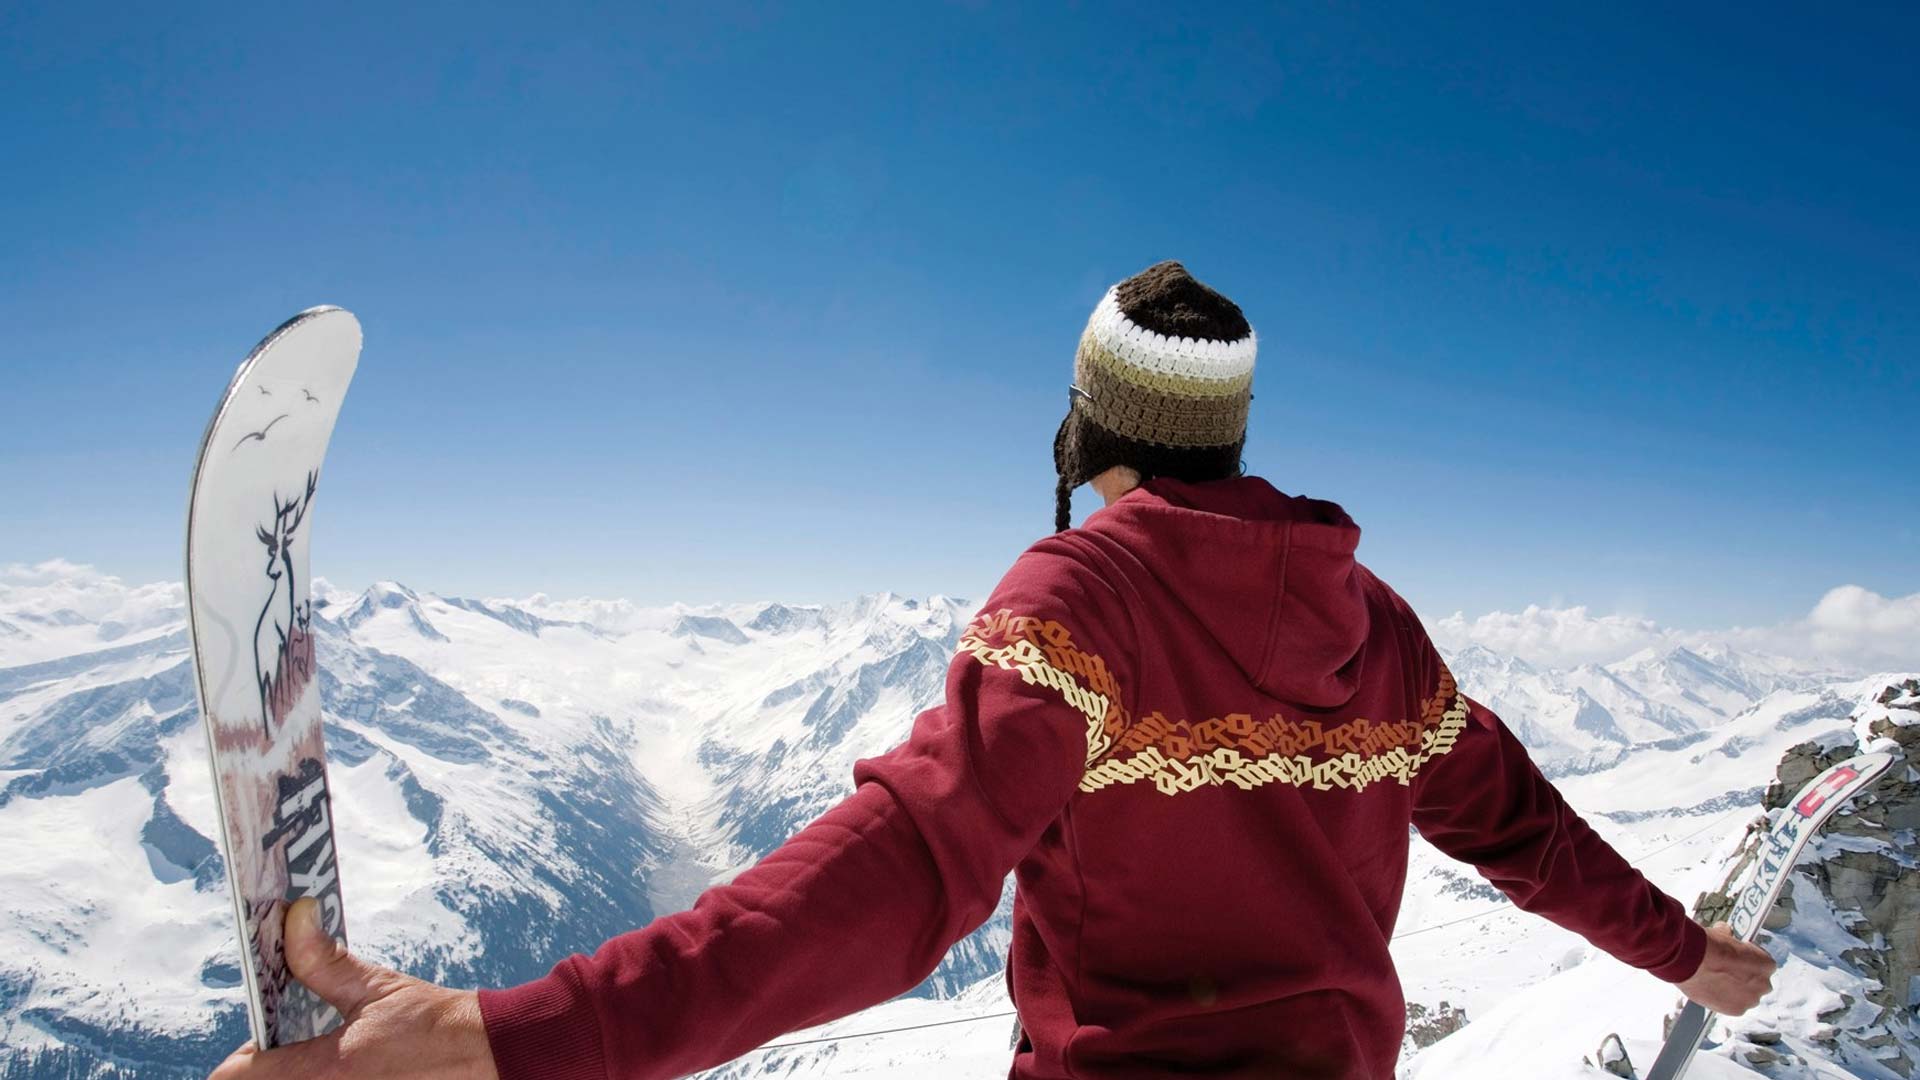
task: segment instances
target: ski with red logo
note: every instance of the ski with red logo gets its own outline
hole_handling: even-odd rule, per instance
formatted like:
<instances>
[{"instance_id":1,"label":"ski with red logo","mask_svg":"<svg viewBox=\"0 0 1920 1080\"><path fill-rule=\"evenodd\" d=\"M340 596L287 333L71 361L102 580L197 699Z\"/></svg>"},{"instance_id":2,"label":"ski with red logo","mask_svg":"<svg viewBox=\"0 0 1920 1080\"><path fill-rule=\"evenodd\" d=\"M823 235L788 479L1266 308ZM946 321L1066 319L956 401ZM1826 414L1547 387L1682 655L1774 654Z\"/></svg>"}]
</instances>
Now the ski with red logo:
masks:
<instances>
[{"instance_id":1,"label":"ski with red logo","mask_svg":"<svg viewBox=\"0 0 1920 1080\"><path fill-rule=\"evenodd\" d=\"M1807 783L1785 807L1771 812L1769 824L1758 840L1758 851L1744 882L1735 884L1734 904L1728 920L1735 936L1743 941L1753 941L1783 889L1793 865L1827 821L1885 773L1896 758L1886 751L1866 753L1833 765ZM1717 1015L1689 1000L1675 1022L1646 1080L1679 1080Z\"/></svg>"}]
</instances>

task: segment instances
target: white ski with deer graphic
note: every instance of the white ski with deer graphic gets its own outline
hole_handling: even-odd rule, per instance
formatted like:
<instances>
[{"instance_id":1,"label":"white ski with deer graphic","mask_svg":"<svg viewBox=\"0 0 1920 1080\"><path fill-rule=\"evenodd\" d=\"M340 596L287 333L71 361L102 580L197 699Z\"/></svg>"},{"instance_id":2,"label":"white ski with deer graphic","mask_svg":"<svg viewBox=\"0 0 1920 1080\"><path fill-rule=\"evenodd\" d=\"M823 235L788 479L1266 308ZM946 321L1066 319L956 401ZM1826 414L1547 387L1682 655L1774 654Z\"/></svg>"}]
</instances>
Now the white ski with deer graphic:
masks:
<instances>
[{"instance_id":1,"label":"white ski with deer graphic","mask_svg":"<svg viewBox=\"0 0 1920 1080\"><path fill-rule=\"evenodd\" d=\"M311 515L324 455L359 356L362 330L353 315L337 307L303 311L262 340L240 365L208 426L193 475L188 515L186 580L195 672L220 816L219 838L235 907L251 1030L257 1046L268 1048L321 1035L341 1022L336 1011L290 977L281 945L282 918L288 905L303 896L318 899L326 931L344 942L345 928L327 782L308 574Z\"/></svg>"}]
</instances>

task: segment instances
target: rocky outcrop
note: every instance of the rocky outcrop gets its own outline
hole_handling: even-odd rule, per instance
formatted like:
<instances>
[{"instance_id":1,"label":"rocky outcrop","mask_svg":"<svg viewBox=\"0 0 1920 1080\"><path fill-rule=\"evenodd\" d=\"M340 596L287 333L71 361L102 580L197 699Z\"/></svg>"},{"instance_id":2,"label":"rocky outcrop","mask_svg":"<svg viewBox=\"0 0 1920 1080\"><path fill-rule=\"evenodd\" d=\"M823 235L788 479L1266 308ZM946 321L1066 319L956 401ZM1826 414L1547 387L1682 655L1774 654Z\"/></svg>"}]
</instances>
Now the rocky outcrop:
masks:
<instances>
[{"instance_id":1,"label":"rocky outcrop","mask_svg":"<svg viewBox=\"0 0 1920 1080\"><path fill-rule=\"evenodd\" d=\"M1465 1026L1468 1018L1464 1008L1458 1008L1443 1000L1433 1009L1417 1002L1408 1002L1405 1038L1415 1048L1424 1048Z\"/></svg>"},{"instance_id":2,"label":"rocky outcrop","mask_svg":"<svg viewBox=\"0 0 1920 1080\"><path fill-rule=\"evenodd\" d=\"M1920 1074L1920 768L1920 679L1902 678L1877 691L1856 710L1852 732L1840 731L1794 746L1784 756L1763 800L1769 812L1783 807L1810 778L1868 746L1896 750L1905 759L1827 824L1822 835L1801 859L1765 927L1831 976L1823 981L1832 994L1814 1016L1799 1024L1734 1021L1739 1059L1772 1075L1799 1075L1796 1045L1864 1075L1910 1077ZM1726 897L1712 892L1703 897L1695 912L1706 922L1721 916Z\"/></svg>"}]
</instances>

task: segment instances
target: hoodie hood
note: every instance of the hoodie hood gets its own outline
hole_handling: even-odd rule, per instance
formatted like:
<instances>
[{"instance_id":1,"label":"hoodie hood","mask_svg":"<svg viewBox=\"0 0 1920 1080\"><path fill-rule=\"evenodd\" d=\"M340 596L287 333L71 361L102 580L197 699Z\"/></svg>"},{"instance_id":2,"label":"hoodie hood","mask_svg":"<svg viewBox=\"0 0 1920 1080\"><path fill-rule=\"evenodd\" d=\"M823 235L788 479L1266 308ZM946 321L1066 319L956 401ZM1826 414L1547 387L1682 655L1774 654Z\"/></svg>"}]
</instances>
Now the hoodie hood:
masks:
<instances>
[{"instance_id":1,"label":"hoodie hood","mask_svg":"<svg viewBox=\"0 0 1920 1080\"><path fill-rule=\"evenodd\" d=\"M1126 550L1185 606L1254 685L1270 695L1309 707L1328 708L1347 703L1358 687L1361 650L1370 630L1362 569L1353 558L1361 531L1341 507L1329 501L1286 495L1258 476L1194 483L1161 477L1149 480L1088 518L1082 529L1103 536Z\"/></svg>"}]
</instances>

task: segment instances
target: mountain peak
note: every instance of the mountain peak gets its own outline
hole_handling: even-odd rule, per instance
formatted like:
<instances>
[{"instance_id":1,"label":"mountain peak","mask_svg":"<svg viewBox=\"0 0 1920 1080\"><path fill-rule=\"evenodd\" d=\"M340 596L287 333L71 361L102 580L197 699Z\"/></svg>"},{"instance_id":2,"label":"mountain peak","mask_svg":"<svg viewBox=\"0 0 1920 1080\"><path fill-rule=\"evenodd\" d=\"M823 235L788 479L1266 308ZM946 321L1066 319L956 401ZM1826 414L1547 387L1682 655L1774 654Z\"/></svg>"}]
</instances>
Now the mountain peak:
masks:
<instances>
[{"instance_id":1,"label":"mountain peak","mask_svg":"<svg viewBox=\"0 0 1920 1080\"><path fill-rule=\"evenodd\" d=\"M420 596L407 586L392 580L383 580L370 585L363 594L363 597L382 607L396 607L409 602L418 602Z\"/></svg>"},{"instance_id":2,"label":"mountain peak","mask_svg":"<svg viewBox=\"0 0 1920 1080\"><path fill-rule=\"evenodd\" d=\"M749 640L737 625L725 617L713 615L683 614L668 631L671 636L689 638L704 638L735 645L746 645Z\"/></svg>"},{"instance_id":3,"label":"mountain peak","mask_svg":"<svg viewBox=\"0 0 1920 1080\"><path fill-rule=\"evenodd\" d=\"M413 590L395 581L380 581L369 586L356 604L338 621L349 631L359 630L382 613L390 611L403 613L407 624L413 632L426 639L443 643L451 640L428 620L421 608L421 596Z\"/></svg>"},{"instance_id":4,"label":"mountain peak","mask_svg":"<svg viewBox=\"0 0 1920 1080\"><path fill-rule=\"evenodd\" d=\"M792 606L772 601L760 609L746 625L746 629L769 634L783 634L805 627L820 625L821 609L815 606Z\"/></svg>"},{"instance_id":5,"label":"mountain peak","mask_svg":"<svg viewBox=\"0 0 1920 1080\"><path fill-rule=\"evenodd\" d=\"M1449 665L1457 677L1464 671L1512 675L1531 675L1536 673L1536 668L1516 656L1497 652L1477 643L1471 643L1446 653Z\"/></svg>"}]
</instances>

